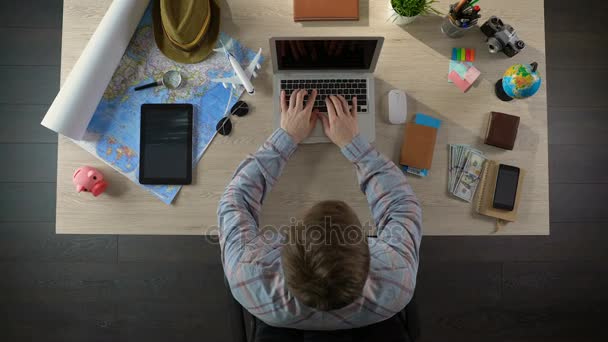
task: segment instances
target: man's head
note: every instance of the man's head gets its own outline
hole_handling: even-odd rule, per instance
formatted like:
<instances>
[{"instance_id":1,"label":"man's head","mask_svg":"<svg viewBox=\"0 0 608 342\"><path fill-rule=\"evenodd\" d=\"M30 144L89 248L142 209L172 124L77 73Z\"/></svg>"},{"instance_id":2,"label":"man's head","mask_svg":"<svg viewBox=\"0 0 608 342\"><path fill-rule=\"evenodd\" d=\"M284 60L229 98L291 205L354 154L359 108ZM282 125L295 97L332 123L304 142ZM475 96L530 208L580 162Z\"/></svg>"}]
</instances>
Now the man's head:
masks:
<instances>
[{"instance_id":1,"label":"man's head","mask_svg":"<svg viewBox=\"0 0 608 342\"><path fill-rule=\"evenodd\" d=\"M338 309L351 303L361 295L368 275L370 256L366 235L363 231L359 220L353 210L345 203L341 201L325 201L316 204L306 214L302 222L290 228L286 243L282 249L282 265L288 288L297 299L305 305L319 310L326 311Z\"/></svg>"}]
</instances>

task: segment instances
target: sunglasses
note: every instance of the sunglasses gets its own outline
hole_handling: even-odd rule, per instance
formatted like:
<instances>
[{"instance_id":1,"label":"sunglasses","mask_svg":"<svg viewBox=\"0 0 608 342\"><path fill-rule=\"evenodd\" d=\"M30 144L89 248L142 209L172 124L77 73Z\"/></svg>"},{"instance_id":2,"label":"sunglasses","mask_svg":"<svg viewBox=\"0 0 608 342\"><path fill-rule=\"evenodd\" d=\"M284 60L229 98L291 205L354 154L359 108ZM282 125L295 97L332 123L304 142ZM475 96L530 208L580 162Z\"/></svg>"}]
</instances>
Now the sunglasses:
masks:
<instances>
[{"instance_id":1,"label":"sunglasses","mask_svg":"<svg viewBox=\"0 0 608 342\"><path fill-rule=\"evenodd\" d=\"M230 119L230 115L236 115L238 117L243 117L249 113L249 108L248 104L243 101L238 101L230 110L230 114L226 116L219 120L216 126L216 130L220 135L226 136L230 134L232 130L232 123Z\"/></svg>"}]
</instances>

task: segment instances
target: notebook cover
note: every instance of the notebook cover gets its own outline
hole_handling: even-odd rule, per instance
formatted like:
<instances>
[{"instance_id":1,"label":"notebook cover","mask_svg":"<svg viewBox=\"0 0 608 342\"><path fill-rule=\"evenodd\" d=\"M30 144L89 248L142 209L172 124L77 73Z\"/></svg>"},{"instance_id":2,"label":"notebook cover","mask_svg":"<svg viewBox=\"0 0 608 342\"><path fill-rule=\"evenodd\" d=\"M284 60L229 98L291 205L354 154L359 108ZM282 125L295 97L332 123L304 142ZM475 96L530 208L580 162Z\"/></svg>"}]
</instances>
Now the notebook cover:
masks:
<instances>
[{"instance_id":1,"label":"notebook cover","mask_svg":"<svg viewBox=\"0 0 608 342\"><path fill-rule=\"evenodd\" d=\"M294 0L294 21L302 21L347 20L359 20L359 0Z\"/></svg>"},{"instance_id":2,"label":"notebook cover","mask_svg":"<svg viewBox=\"0 0 608 342\"><path fill-rule=\"evenodd\" d=\"M437 129L429 126L421 125L414 123L409 123L405 125L405 137L401 149L400 164L420 169L430 169L432 162L436 139L437 133Z\"/></svg>"},{"instance_id":3,"label":"notebook cover","mask_svg":"<svg viewBox=\"0 0 608 342\"><path fill-rule=\"evenodd\" d=\"M476 211L480 214L511 222L516 220L519 205L523 187L523 182L526 170L520 169L520 173L514 208L512 211L493 208L493 198L495 190L498 171L500 163L492 160L487 160L484 165L475 203Z\"/></svg>"},{"instance_id":4,"label":"notebook cover","mask_svg":"<svg viewBox=\"0 0 608 342\"><path fill-rule=\"evenodd\" d=\"M485 143L486 144L509 150L513 149L517 135L520 117L508 114L496 112L491 112Z\"/></svg>"}]
</instances>

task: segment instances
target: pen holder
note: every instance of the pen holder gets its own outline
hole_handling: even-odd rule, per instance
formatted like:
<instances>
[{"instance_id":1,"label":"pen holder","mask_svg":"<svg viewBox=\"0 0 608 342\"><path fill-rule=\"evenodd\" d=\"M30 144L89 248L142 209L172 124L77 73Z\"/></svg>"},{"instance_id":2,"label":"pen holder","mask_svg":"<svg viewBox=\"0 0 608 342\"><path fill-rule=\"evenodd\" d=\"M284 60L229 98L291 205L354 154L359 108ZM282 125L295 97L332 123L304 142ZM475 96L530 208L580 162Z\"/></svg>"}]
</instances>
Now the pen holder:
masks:
<instances>
[{"instance_id":1,"label":"pen holder","mask_svg":"<svg viewBox=\"0 0 608 342\"><path fill-rule=\"evenodd\" d=\"M474 27L474 25L466 27L461 27L458 22L454 19L452 15L448 14L443 19L441 26L441 31L447 36L451 38L459 38L463 36L465 32Z\"/></svg>"}]
</instances>

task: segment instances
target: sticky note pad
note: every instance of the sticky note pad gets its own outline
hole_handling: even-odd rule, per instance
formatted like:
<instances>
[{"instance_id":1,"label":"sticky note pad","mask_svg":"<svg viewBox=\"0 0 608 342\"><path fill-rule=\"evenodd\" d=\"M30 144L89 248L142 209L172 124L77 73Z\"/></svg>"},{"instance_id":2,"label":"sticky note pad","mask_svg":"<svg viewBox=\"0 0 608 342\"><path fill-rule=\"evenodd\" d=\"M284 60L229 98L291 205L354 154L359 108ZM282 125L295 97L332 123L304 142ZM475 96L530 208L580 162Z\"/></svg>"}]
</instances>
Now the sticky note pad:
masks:
<instances>
[{"instance_id":1,"label":"sticky note pad","mask_svg":"<svg viewBox=\"0 0 608 342\"><path fill-rule=\"evenodd\" d=\"M464 76L464 80L471 84L475 82L480 75L481 74L479 70L472 66L472 67L467 70Z\"/></svg>"},{"instance_id":2,"label":"sticky note pad","mask_svg":"<svg viewBox=\"0 0 608 342\"><path fill-rule=\"evenodd\" d=\"M464 79L466 73L469 68L473 66L473 63L469 62L451 61L450 61L448 73L448 76L451 71L456 71L462 79ZM452 83L451 82L448 77L448 82Z\"/></svg>"},{"instance_id":3,"label":"sticky note pad","mask_svg":"<svg viewBox=\"0 0 608 342\"><path fill-rule=\"evenodd\" d=\"M461 91L465 92L471 87L472 83L467 82L465 79L461 79L459 75L454 71L452 71L448 76L449 78L457 87L461 89Z\"/></svg>"},{"instance_id":4,"label":"sticky note pad","mask_svg":"<svg viewBox=\"0 0 608 342\"><path fill-rule=\"evenodd\" d=\"M465 78L466 72L467 72L469 68L473 66L473 63L469 62L451 61L450 60L448 74L455 70L459 76L463 79ZM448 79L448 83L452 83L452 81Z\"/></svg>"},{"instance_id":5,"label":"sticky note pad","mask_svg":"<svg viewBox=\"0 0 608 342\"><path fill-rule=\"evenodd\" d=\"M462 61L473 62L475 57L475 51L474 49L466 48L453 48L452 55L452 60L458 61Z\"/></svg>"},{"instance_id":6,"label":"sticky note pad","mask_svg":"<svg viewBox=\"0 0 608 342\"><path fill-rule=\"evenodd\" d=\"M415 119L414 122L419 125L422 125L431 127L435 128L439 128L441 124L441 120L421 113L416 113Z\"/></svg>"},{"instance_id":7,"label":"sticky note pad","mask_svg":"<svg viewBox=\"0 0 608 342\"><path fill-rule=\"evenodd\" d=\"M469 67L462 63L467 63L467 62L456 62L454 66L453 65L453 70L457 72L461 78L465 78L464 77L467 72Z\"/></svg>"}]
</instances>

